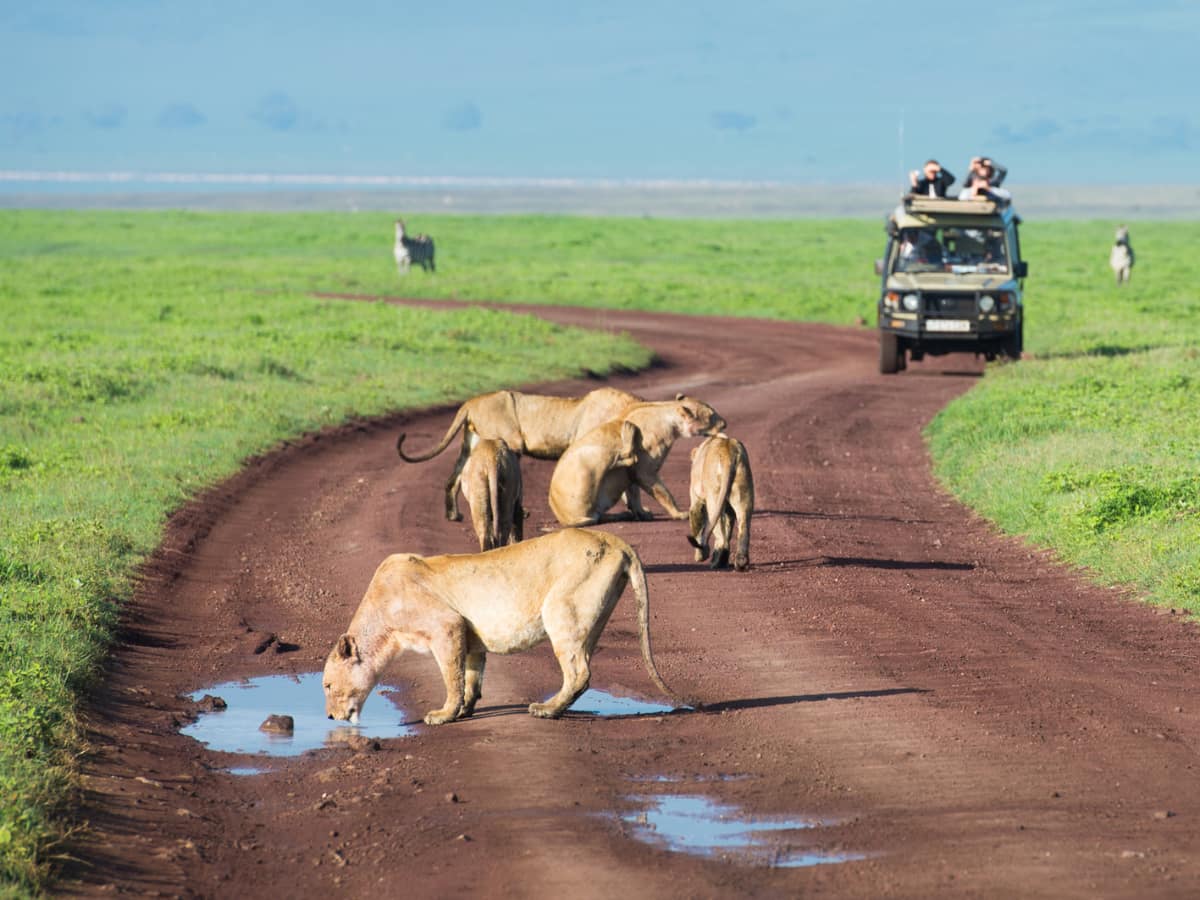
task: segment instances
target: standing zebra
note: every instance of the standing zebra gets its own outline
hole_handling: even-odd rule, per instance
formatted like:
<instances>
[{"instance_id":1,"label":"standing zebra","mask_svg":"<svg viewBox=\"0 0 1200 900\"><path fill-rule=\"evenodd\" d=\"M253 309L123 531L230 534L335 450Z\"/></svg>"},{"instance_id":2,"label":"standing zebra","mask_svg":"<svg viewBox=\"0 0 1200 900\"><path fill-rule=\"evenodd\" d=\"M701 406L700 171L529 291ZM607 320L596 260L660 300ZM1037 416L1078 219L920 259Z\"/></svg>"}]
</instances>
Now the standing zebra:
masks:
<instances>
[{"instance_id":1,"label":"standing zebra","mask_svg":"<svg viewBox=\"0 0 1200 900\"><path fill-rule=\"evenodd\" d=\"M411 264L415 264L428 271L435 271L435 248L433 239L425 233L410 237L406 234L404 221L399 219L395 223L394 256L400 276L407 274Z\"/></svg>"}]
</instances>

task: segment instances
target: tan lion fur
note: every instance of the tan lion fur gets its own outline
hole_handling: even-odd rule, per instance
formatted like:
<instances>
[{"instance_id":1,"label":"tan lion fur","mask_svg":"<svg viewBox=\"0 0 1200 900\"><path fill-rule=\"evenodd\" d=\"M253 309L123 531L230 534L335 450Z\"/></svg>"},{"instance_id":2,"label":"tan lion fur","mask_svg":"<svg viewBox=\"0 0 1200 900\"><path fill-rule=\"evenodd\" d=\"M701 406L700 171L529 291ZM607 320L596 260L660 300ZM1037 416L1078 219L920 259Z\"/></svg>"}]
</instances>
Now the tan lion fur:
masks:
<instances>
[{"instance_id":1,"label":"tan lion fur","mask_svg":"<svg viewBox=\"0 0 1200 900\"><path fill-rule=\"evenodd\" d=\"M567 527L625 518L650 519L650 514L640 505L639 488L649 491L674 519L686 518L658 473L677 438L711 434L725 428L725 422L713 408L702 401L679 394L674 401L642 402L629 407L621 417L593 429L571 445L557 463L551 478L549 504L559 522ZM624 494L629 511L618 516L606 513Z\"/></svg>"},{"instance_id":2,"label":"tan lion fur","mask_svg":"<svg viewBox=\"0 0 1200 900\"><path fill-rule=\"evenodd\" d=\"M503 440L481 438L471 430L468 434L471 448L461 476L461 488L471 512L472 522L481 551L520 541L523 537L524 511L522 507L522 479L518 457L509 448Z\"/></svg>"},{"instance_id":3,"label":"tan lion fur","mask_svg":"<svg viewBox=\"0 0 1200 900\"><path fill-rule=\"evenodd\" d=\"M733 567L741 572L749 567L750 524L754 505L754 487L747 451L741 442L723 433L708 438L692 451L692 466L690 480L689 542L696 548L695 559L702 562L709 554L708 537L713 536L711 567L715 569L729 566L731 540L736 522L737 539L733 559Z\"/></svg>"},{"instance_id":4,"label":"tan lion fur","mask_svg":"<svg viewBox=\"0 0 1200 900\"><path fill-rule=\"evenodd\" d=\"M415 455L407 455L402 447L406 434L400 433L396 449L405 462L422 462L433 458L445 450L459 430L470 427L479 437L504 440L513 452L545 459L558 459L573 440L606 421L619 417L625 409L641 401L641 397L613 388L604 387L594 390L579 398L560 397L508 391L500 391L478 396L463 403L441 441L429 451ZM445 487L446 518L458 522L462 517L457 505L457 495L463 467L469 455L468 435L465 431L460 453Z\"/></svg>"},{"instance_id":5,"label":"tan lion fur","mask_svg":"<svg viewBox=\"0 0 1200 900\"><path fill-rule=\"evenodd\" d=\"M644 571L636 552L618 536L598 531L567 529L483 553L425 557L409 554L390 555L378 567L348 628L329 653L322 676L328 717L357 723L364 703L386 665L403 650L432 654L441 671L448 695L443 707L425 714L426 724L441 724L472 715L480 696L487 652L515 654L548 639L563 672L563 686L551 699L528 707L532 716L557 718L588 688L593 650L627 583L635 593L642 659L652 680L665 695L677 700L656 669L650 647L649 602Z\"/></svg>"}]
</instances>

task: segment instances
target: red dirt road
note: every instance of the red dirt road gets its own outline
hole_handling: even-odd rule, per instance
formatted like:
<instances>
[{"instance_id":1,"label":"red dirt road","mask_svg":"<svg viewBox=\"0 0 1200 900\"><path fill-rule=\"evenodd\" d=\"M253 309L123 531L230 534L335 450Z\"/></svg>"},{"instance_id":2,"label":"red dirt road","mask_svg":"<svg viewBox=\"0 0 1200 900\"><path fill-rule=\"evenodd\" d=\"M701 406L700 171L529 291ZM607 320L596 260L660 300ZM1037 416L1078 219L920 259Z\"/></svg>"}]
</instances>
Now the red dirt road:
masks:
<instances>
[{"instance_id":1,"label":"red dirt road","mask_svg":"<svg viewBox=\"0 0 1200 900\"><path fill-rule=\"evenodd\" d=\"M941 406L973 384L981 369L968 358L933 359L892 378L876 375L873 330L602 311L540 309L554 321L626 330L658 352L662 366L606 382L660 400L683 390L714 404L749 450L758 492L748 573L714 572L693 562L683 523L659 519L608 526L638 549L649 574L655 659L669 685L706 703L705 710L653 717L532 719L524 707L556 690L560 676L548 646L514 657L492 656L476 718L379 743L323 749L248 778L227 773L247 759L213 752L177 732L195 710L184 694L235 678L315 671L356 607L375 567L388 552L469 552L471 527L442 518L441 488L455 451L423 465L404 465L393 450L399 429L417 450L440 438L454 410L433 410L296 441L178 513L129 611L125 639L87 716L92 736L80 835L62 893L126 892L189 896L584 897L1192 897L1200 895L1200 706L1197 632L1188 619L1131 602L993 530L937 488L919 431ZM866 855L861 860L793 868L675 852L634 838L636 795L703 795L755 815L801 817L831 823L778 838L786 849ZM657 699L638 656L632 597L627 590L594 658L592 688ZM430 657L407 656L392 667L411 719L442 702L441 680ZM545 500L552 462L524 460L528 536L554 525ZM678 501L686 503L689 439L677 445L663 472ZM597 381L541 385L547 393L580 394ZM296 651L253 653L270 632ZM391 710L377 695L365 708L364 723Z\"/></svg>"}]
</instances>

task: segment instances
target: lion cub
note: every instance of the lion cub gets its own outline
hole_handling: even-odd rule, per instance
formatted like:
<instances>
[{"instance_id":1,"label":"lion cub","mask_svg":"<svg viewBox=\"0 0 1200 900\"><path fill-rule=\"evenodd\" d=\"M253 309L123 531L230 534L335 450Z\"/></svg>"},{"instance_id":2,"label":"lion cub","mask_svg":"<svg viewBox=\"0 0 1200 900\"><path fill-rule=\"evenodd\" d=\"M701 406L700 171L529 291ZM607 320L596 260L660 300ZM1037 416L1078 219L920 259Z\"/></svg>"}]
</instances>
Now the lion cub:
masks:
<instances>
[{"instance_id":1,"label":"lion cub","mask_svg":"<svg viewBox=\"0 0 1200 900\"><path fill-rule=\"evenodd\" d=\"M698 562L709 556L708 540L711 534L714 539L711 567L715 569L729 566L730 546L735 520L737 529L736 549L733 556L733 568L743 572L749 565L750 522L754 503L753 481L747 451L741 442L724 434L716 434L708 438L691 452L692 464L690 486L689 542L696 548L695 557Z\"/></svg>"},{"instance_id":2,"label":"lion cub","mask_svg":"<svg viewBox=\"0 0 1200 900\"><path fill-rule=\"evenodd\" d=\"M390 660L405 649L432 655L440 668L447 692L445 706L427 713L423 720L432 726L471 716L481 695L486 653L519 653L548 639L562 670L563 686L553 697L528 707L532 716L558 718L589 687L591 659L601 634L627 584L635 596L642 658L650 678L664 694L681 703L661 679L651 654L648 593L644 569L634 549L619 537L605 532L570 528L482 553L423 557L412 554L393 554L380 563L348 628L328 655L322 676L327 717L358 723L362 707Z\"/></svg>"},{"instance_id":3,"label":"lion cub","mask_svg":"<svg viewBox=\"0 0 1200 900\"><path fill-rule=\"evenodd\" d=\"M502 439L486 439L471 431L468 437L471 448L468 458L463 468L460 486L471 512L472 521L481 551L520 541L523 537L522 479L518 457Z\"/></svg>"}]
</instances>

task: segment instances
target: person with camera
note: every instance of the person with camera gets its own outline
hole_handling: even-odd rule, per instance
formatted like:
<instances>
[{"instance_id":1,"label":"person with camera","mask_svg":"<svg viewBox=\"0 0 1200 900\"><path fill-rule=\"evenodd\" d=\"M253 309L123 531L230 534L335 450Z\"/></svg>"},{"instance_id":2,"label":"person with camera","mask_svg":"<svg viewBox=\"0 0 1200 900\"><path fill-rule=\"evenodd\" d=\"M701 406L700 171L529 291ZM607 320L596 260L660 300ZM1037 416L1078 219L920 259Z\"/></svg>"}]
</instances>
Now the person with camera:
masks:
<instances>
[{"instance_id":1,"label":"person with camera","mask_svg":"<svg viewBox=\"0 0 1200 900\"><path fill-rule=\"evenodd\" d=\"M941 166L936 159L929 159L925 163L921 172L914 170L910 173L910 181L913 195L945 198L950 185L955 181L955 176Z\"/></svg>"}]
</instances>

